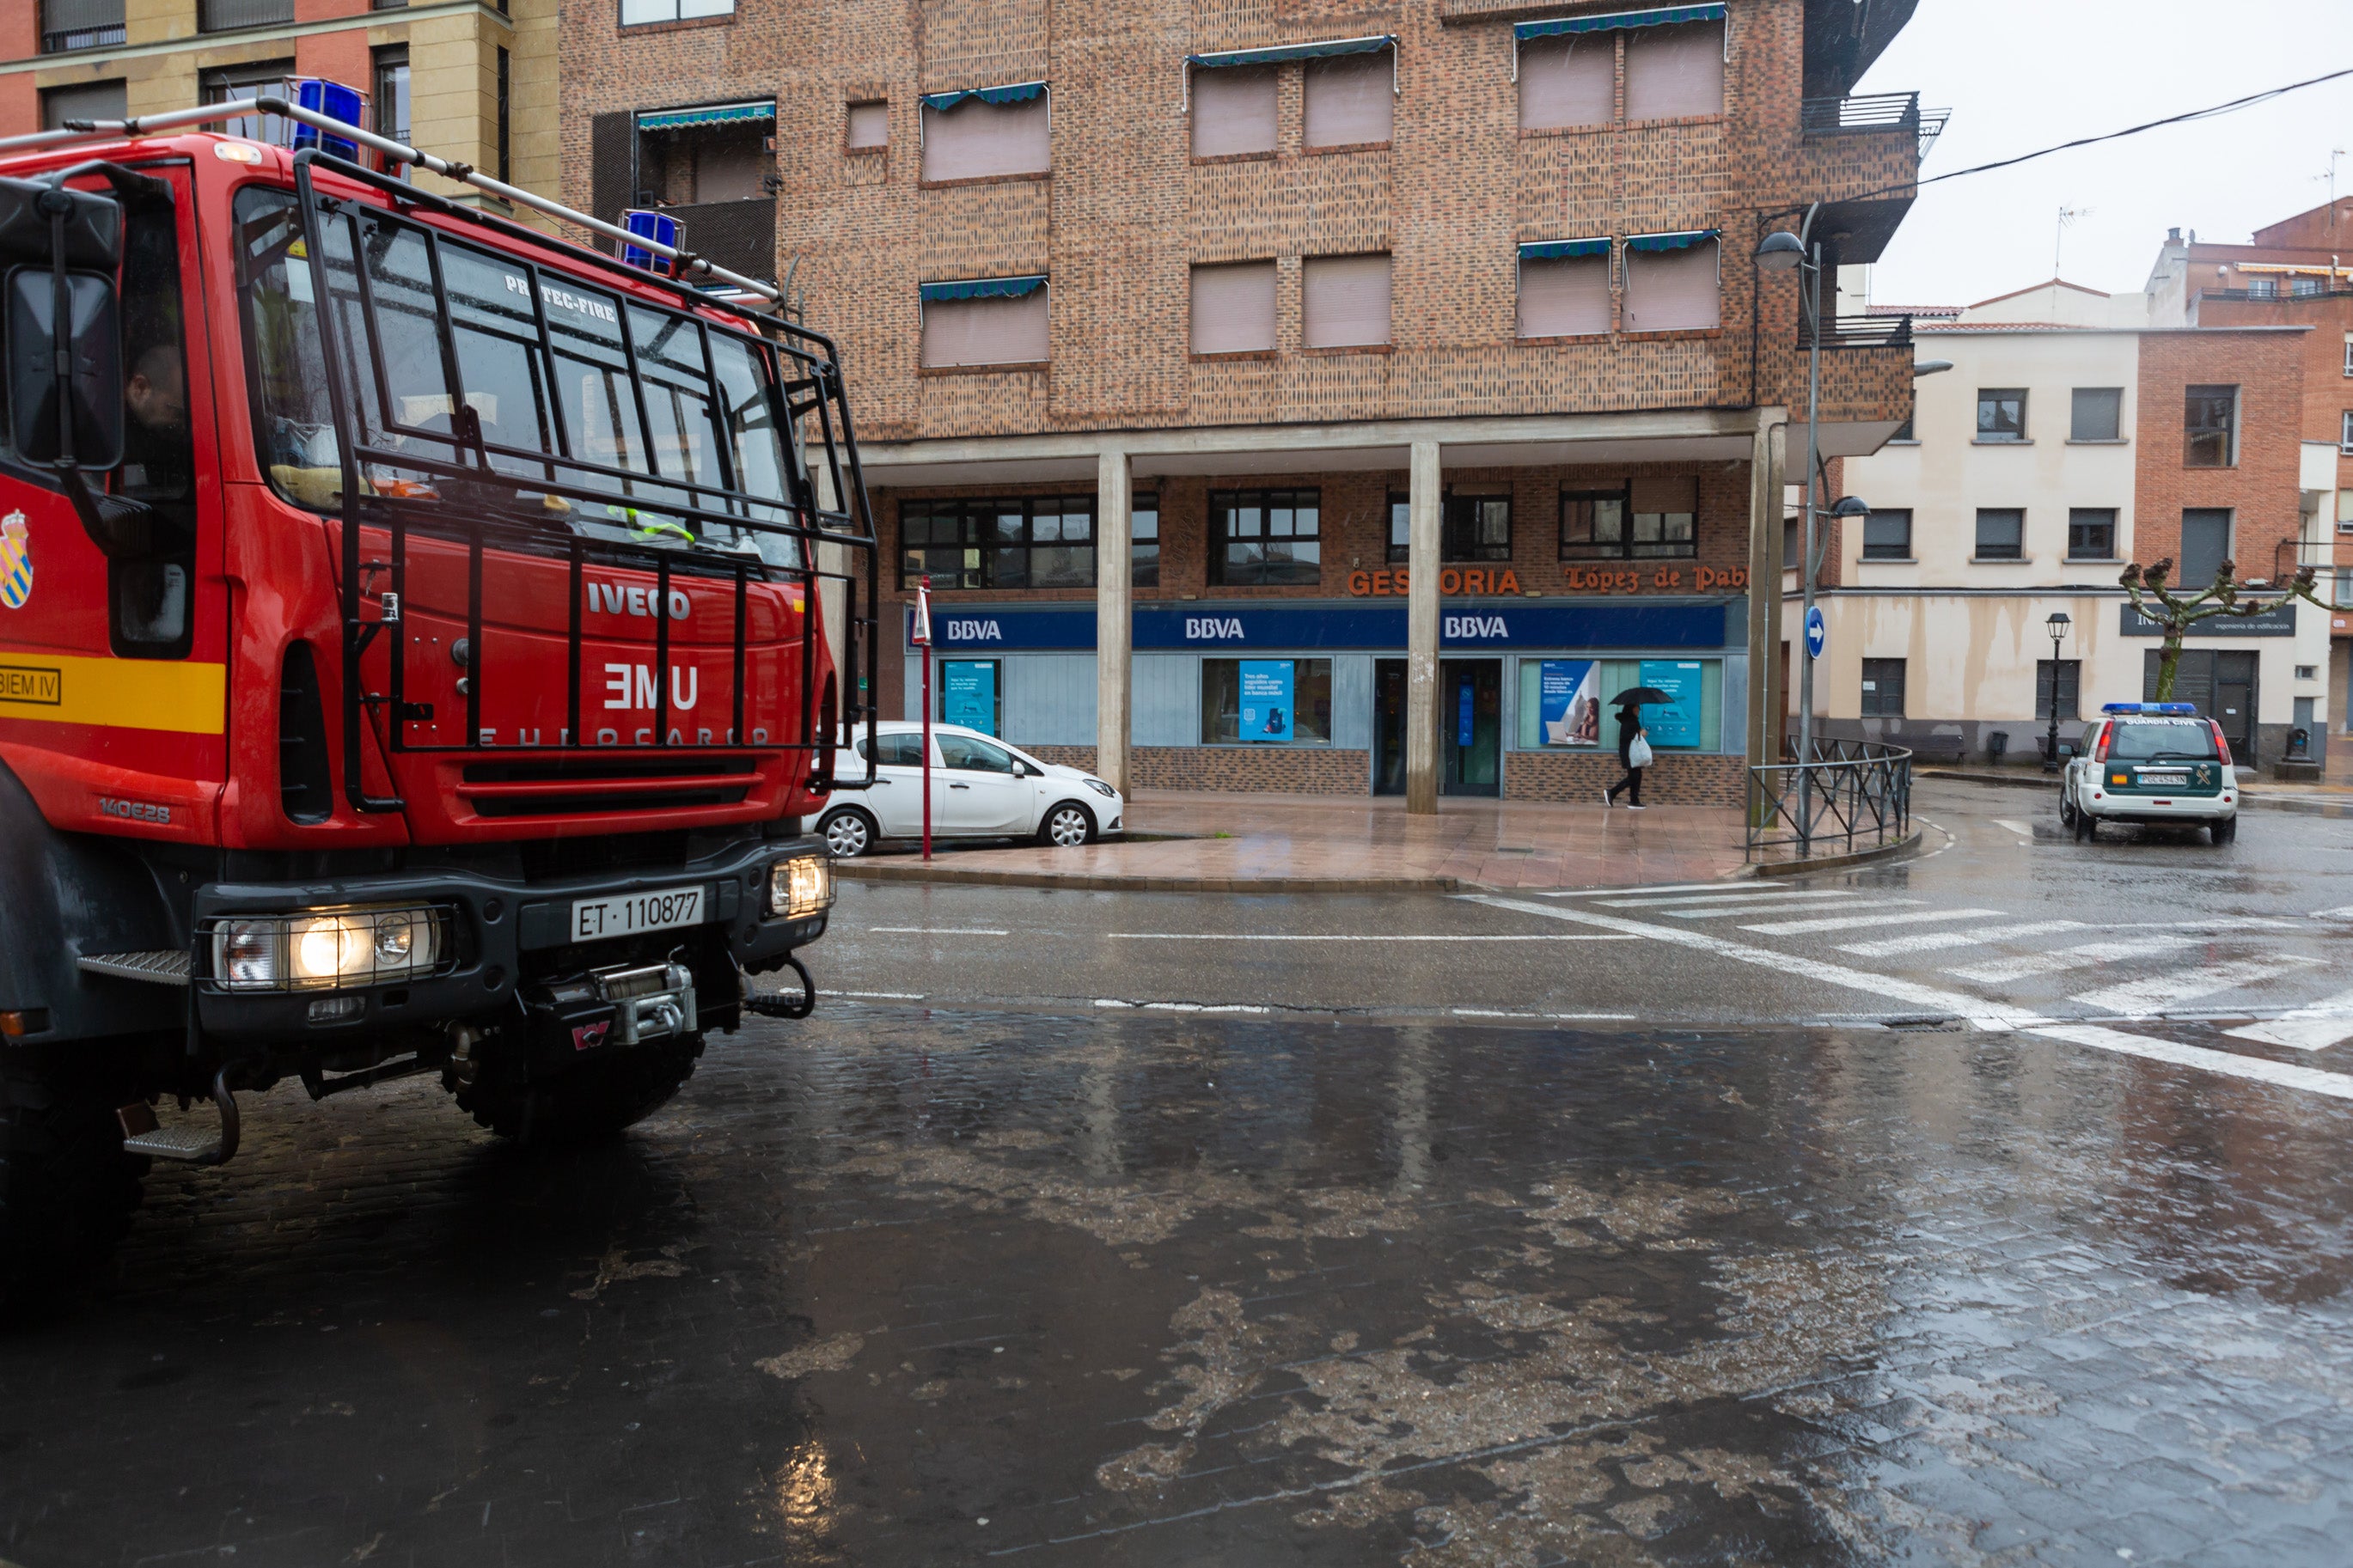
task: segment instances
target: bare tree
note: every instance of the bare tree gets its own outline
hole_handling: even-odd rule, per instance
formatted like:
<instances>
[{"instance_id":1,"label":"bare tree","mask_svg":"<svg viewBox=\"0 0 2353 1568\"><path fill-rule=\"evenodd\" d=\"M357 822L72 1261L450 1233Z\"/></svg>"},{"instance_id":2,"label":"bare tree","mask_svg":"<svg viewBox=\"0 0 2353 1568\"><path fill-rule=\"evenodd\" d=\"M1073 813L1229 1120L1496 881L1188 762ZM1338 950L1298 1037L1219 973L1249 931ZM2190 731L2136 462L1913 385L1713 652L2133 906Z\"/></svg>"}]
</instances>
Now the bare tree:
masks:
<instances>
[{"instance_id":1,"label":"bare tree","mask_svg":"<svg viewBox=\"0 0 2353 1568\"><path fill-rule=\"evenodd\" d=\"M2327 611L2315 591L2316 571L2312 566L2303 566L2284 587L2247 596L2236 580L2234 561L2222 560L2213 583L2194 595L2186 595L2167 584L2175 563L2168 557L2145 567L2135 562L2119 577L2136 611L2161 626L2164 641L2155 700L2171 700L2184 637L2196 623L2214 616L2257 617L2299 598Z\"/></svg>"}]
</instances>

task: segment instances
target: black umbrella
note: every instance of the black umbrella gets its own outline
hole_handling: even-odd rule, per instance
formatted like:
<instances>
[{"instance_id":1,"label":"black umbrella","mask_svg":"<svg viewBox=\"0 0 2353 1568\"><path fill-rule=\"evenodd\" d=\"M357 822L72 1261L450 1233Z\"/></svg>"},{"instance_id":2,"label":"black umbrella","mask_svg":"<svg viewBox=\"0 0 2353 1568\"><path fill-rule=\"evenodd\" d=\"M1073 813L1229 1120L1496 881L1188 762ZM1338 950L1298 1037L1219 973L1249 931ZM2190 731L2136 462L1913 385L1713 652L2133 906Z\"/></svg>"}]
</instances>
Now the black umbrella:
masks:
<instances>
[{"instance_id":1,"label":"black umbrella","mask_svg":"<svg viewBox=\"0 0 2353 1568\"><path fill-rule=\"evenodd\" d=\"M1638 686L1620 692L1612 701L1612 706L1624 707L1644 704L1668 703L1674 700L1668 694L1654 687Z\"/></svg>"}]
</instances>

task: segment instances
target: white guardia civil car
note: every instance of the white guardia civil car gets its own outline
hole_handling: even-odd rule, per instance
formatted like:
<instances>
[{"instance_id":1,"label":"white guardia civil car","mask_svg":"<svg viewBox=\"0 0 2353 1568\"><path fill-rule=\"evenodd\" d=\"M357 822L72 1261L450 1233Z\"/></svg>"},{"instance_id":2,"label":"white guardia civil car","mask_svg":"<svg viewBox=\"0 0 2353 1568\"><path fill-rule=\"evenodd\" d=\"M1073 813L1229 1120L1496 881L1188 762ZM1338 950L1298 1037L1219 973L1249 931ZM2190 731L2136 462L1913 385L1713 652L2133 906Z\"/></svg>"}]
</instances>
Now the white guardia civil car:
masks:
<instances>
[{"instance_id":1,"label":"white guardia civil car","mask_svg":"<svg viewBox=\"0 0 2353 1568\"><path fill-rule=\"evenodd\" d=\"M1044 762L973 729L936 723L932 728L932 831L934 838L1034 838L1039 843L1072 848L1123 830L1124 800L1109 784L1077 769ZM868 854L881 838L914 838L922 835L922 727L919 721L895 721L876 725L874 783L864 790L838 785L816 827L835 858L853 858ZM863 776L868 741L861 735L856 742L857 760L843 756L838 773L847 781Z\"/></svg>"}]
</instances>

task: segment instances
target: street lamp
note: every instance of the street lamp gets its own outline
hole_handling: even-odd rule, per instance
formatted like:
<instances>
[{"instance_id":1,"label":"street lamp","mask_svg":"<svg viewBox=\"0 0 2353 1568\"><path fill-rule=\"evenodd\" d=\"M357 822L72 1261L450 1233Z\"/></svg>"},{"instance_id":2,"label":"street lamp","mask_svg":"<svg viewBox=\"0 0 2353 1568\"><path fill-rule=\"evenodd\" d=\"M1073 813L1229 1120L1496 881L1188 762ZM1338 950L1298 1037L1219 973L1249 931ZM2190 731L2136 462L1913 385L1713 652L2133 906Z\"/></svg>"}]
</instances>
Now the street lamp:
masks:
<instances>
[{"instance_id":1,"label":"street lamp","mask_svg":"<svg viewBox=\"0 0 2353 1568\"><path fill-rule=\"evenodd\" d=\"M2043 771L2047 773L2057 773L2060 708L2060 657L2063 644L2072 626L2071 616L2064 610L2053 612L2046 620L2046 629L2053 647L2050 703L2050 716Z\"/></svg>"}]
</instances>

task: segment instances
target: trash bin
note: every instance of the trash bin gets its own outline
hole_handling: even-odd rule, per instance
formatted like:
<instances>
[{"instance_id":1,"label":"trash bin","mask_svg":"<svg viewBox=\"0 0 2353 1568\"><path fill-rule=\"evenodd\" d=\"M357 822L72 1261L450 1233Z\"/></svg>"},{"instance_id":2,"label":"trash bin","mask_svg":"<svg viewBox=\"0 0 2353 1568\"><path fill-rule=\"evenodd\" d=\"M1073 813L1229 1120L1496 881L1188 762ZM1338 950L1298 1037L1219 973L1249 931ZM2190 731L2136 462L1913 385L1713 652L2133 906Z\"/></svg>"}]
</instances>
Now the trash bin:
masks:
<instances>
[{"instance_id":1,"label":"trash bin","mask_svg":"<svg viewBox=\"0 0 2353 1568\"><path fill-rule=\"evenodd\" d=\"M1994 731L1987 733L1986 747L1989 761L1996 765L2000 765L2005 757L2009 737L2005 731Z\"/></svg>"}]
</instances>

